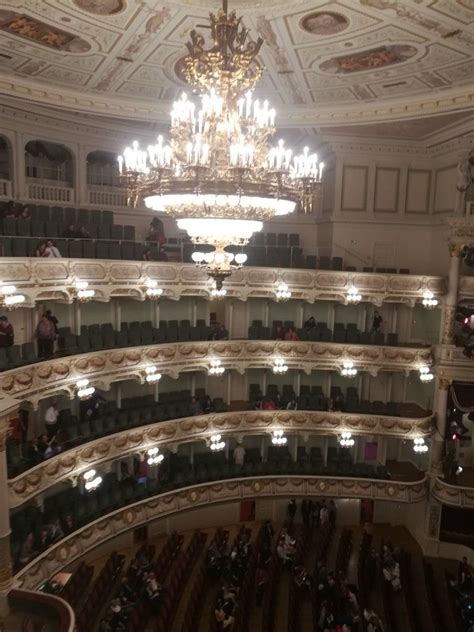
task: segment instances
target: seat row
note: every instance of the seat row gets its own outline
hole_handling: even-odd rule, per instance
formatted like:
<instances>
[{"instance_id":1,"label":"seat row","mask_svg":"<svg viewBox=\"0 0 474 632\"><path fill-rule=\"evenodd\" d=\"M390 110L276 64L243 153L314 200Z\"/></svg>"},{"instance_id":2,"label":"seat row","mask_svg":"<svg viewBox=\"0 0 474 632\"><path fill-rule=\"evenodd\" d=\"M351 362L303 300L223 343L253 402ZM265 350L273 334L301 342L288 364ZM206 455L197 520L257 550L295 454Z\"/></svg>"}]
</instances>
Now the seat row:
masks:
<instances>
[{"instance_id":1,"label":"seat row","mask_svg":"<svg viewBox=\"0 0 474 632\"><path fill-rule=\"evenodd\" d=\"M43 205L39 205L32 203L26 203L25 206L27 207L29 216L32 221L38 221L47 222L52 221L62 223L68 226L72 224L81 226L90 224L95 225L114 225L114 214L112 210L103 210L93 209L93 210L81 208ZM3 200L0 204L0 212L4 212L9 202ZM17 211L24 205L19 203Z\"/></svg>"},{"instance_id":2,"label":"seat row","mask_svg":"<svg viewBox=\"0 0 474 632\"><path fill-rule=\"evenodd\" d=\"M73 222L46 221L34 219L26 219L4 218L1 223L1 231L4 236L15 237L36 237L46 239L57 239L63 236L71 224L77 225ZM112 223L97 224L81 223L79 227L84 227L91 239L114 240L135 240L135 227L130 225L120 225Z\"/></svg>"}]
</instances>

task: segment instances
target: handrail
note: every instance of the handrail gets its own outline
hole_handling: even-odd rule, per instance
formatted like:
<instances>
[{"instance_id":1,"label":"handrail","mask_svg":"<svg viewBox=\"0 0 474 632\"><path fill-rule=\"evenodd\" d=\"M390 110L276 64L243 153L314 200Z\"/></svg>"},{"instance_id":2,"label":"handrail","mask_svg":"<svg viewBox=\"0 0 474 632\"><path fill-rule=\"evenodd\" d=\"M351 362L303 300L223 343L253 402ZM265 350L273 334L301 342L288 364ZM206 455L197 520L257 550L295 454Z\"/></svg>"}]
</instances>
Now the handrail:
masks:
<instances>
[{"instance_id":1,"label":"handrail","mask_svg":"<svg viewBox=\"0 0 474 632\"><path fill-rule=\"evenodd\" d=\"M8 480L10 508L15 508L51 487L63 481L76 479L84 471L101 463L133 454L145 453L148 448L156 446L163 447L200 440L204 441L217 433L227 436L246 433L254 435L268 435L274 429L284 429L288 434L297 433L317 434L338 433L343 429L350 430L358 435L381 435L408 439L415 436L429 437L433 430L434 415L422 418L409 418L322 411L259 411L230 412L202 415L154 423L132 428L88 442L61 453Z\"/></svg>"},{"instance_id":2,"label":"handrail","mask_svg":"<svg viewBox=\"0 0 474 632\"><path fill-rule=\"evenodd\" d=\"M41 592L22 589L14 588L8 592L8 600L11 607L27 614L42 614L41 609L46 609L45 617L54 618L58 627L54 628L56 632L73 632L75 628L75 615L73 610L69 604L63 599L57 596L48 594Z\"/></svg>"},{"instance_id":3,"label":"handrail","mask_svg":"<svg viewBox=\"0 0 474 632\"><path fill-rule=\"evenodd\" d=\"M399 371L416 370L420 364L432 364L431 347L425 348L398 347L300 341L226 340L224 341L184 342L127 347L87 353L49 360L13 369L0 373L0 394L37 405L41 399L63 392L75 397L77 379L88 378L96 387L107 390L113 382L134 378L143 383L145 367L153 363L161 373L177 378L180 372L197 371L208 371L211 360L220 359L225 368L237 370L242 375L247 368L272 368L275 355L283 358L290 369L301 370L308 374L314 369L341 370L343 360L352 360L357 369L376 375L380 370Z\"/></svg>"},{"instance_id":4,"label":"handrail","mask_svg":"<svg viewBox=\"0 0 474 632\"><path fill-rule=\"evenodd\" d=\"M474 487L455 485L448 483L439 477L437 477L432 488L431 493L440 503L460 507L474 508Z\"/></svg>"},{"instance_id":5,"label":"handrail","mask_svg":"<svg viewBox=\"0 0 474 632\"><path fill-rule=\"evenodd\" d=\"M283 497L316 496L350 498L367 498L405 503L418 502L426 497L427 475L415 482L402 482L389 480L315 476L282 475L278 476L256 476L215 481L184 487L133 503L112 512L84 526L45 550L16 574L15 579L23 587L34 588L72 562L105 541L148 522L177 513L215 504L271 497Z\"/></svg>"}]
</instances>

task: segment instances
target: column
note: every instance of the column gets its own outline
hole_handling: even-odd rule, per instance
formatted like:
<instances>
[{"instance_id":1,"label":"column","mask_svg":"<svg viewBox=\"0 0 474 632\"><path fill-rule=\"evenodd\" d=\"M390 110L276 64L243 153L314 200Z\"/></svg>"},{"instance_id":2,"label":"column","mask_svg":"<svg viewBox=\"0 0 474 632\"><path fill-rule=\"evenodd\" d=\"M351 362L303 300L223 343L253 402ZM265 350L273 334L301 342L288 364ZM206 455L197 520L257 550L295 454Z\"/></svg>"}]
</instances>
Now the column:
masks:
<instances>
[{"instance_id":1,"label":"column","mask_svg":"<svg viewBox=\"0 0 474 632\"><path fill-rule=\"evenodd\" d=\"M233 339L233 301L231 300L227 302L227 329L229 333L229 339Z\"/></svg>"},{"instance_id":2,"label":"column","mask_svg":"<svg viewBox=\"0 0 474 632\"><path fill-rule=\"evenodd\" d=\"M79 146L74 153L75 166L74 175L74 182L75 202L81 205L89 205L89 195L87 179L87 151L85 147Z\"/></svg>"},{"instance_id":3,"label":"column","mask_svg":"<svg viewBox=\"0 0 474 632\"><path fill-rule=\"evenodd\" d=\"M323 439L323 463L325 467L327 465L328 447L329 440L327 436L326 435Z\"/></svg>"},{"instance_id":4,"label":"column","mask_svg":"<svg viewBox=\"0 0 474 632\"><path fill-rule=\"evenodd\" d=\"M193 372L191 376L191 395L194 396L195 396L196 383L196 376L194 372Z\"/></svg>"},{"instance_id":5,"label":"column","mask_svg":"<svg viewBox=\"0 0 474 632\"><path fill-rule=\"evenodd\" d=\"M76 300L73 303L73 311L74 332L76 335L80 335L81 329L81 306L80 301Z\"/></svg>"},{"instance_id":6,"label":"column","mask_svg":"<svg viewBox=\"0 0 474 632\"><path fill-rule=\"evenodd\" d=\"M0 419L0 505L2 509L0 512L0 617L5 617L8 613L8 593L12 586L12 572L10 552L10 522L9 505L8 482L6 451L5 442L9 432L10 416L17 416L18 404L12 400L14 403L9 409L8 414L4 413ZM7 400L3 400L2 405L5 409Z\"/></svg>"},{"instance_id":7,"label":"column","mask_svg":"<svg viewBox=\"0 0 474 632\"><path fill-rule=\"evenodd\" d=\"M121 409L122 391L120 383L116 383L116 390L115 394L116 398L116 405L118 409Z\"/></svg>"},{"instance_id":8,"label":"column","mask_svg":"<svg viewBox=\"0 0 474 632\"><path fill-rule=\"evenodd\" d=\"M398 305L394 304L392 307L391 327L391 331L388 333L395 333L397 332L398 318Z\"/></svg>"},{"instance_id":9,"label":"column","mask_svg":"<svg viewBox=\"0 0 474 632\"><path fill-rule=\"evenodd\" d=\"M303 301L299 301L297 307L296 327L298 328L302 328L303 327L304 313L304 308Z\"/></svg>"},{"instance_id":10,"label":"column","mask_svg":"<svg viewBox=\"0 0 474 632\"><path fill-rule=\"evenodd\" d=\"M448 290L443 309L443 324L441 330L441 344L448 345L453 344L454 322L458 291L461 255L464 246L461 244L449 243L450 257L450 263L448 281Z\"/></svg>"},{"instance_id":11,"label":"column","mask_svg":"<svg viewBox=\"0 0 474 632\"><path fill-rule=\"evenodd\" d=\"M15 145L12 149L13 153L13 176L12 178L14 190L14 198L22 201L27 198L25 158L25 144L23 135L18 132L15 138Z\"/></svg>"},{"instance_id":12,"label":"column","mask_svg":"<svg viewBox=\"0 0 474 632\"><path fill-rule=\"evenodd\" d=\"M328 317L328 327L332 332L334 331L335 315L336 307L335 303L331 303L329 304Z\"/></svg>"},{"instance_id":13,"label":"column","mask_svg":"<svg viewBox=\"0 0 474 632\"><path fill-rule=\"evenodd\" d=\"M433 437L432 443L431 466L432 473L438 474L442 472L442 466L447 420L447 412L448 390L451 383L447 380L438 378L436 391L434 408L436 413L436 431Z\"/></svg>"},{"instance_id":14,"label":"column","mask_svg":"<svg viewBox=\"0 0 474 632\"><path fill-rule=\"evenodd\" d=\"M121 308L120 299L116 298L112 300L112 322L114 330L120 331L121 327ZM159 311L158 313L158 320L159 318ZM159 319L158 322L159 324Z\"/></svg>"},{"instance_id":15,"label":"column","mask_svg":"<svg viewBox=\"0 0 474 632\"><path fill-rule=\"evenodd\" d=\"M231 391L232 385L231 372L227 370L227 375L226 396L226 404L229 406L231 402Z\"/></svg>"},{"instance_id":16,"label":"column","mask_svg":"<svg viewBox=\"0 0 474 632\"><path fill-rule=\"evenodd\" d=\"M152 319L153 327L158 328L160 320L160 301L158 300L156 301L152 301ZM120 329L121 319L121 312L119 300L116 300L119 312L117 319L119 323L118 329Z\"/></svg>"},{"instance_id":17,"label":"column","mask_svg":"<svg viewBox=\"0 0 474 632\"><path fill-rule=\"evenodd\" d=\"M263 325L264 327L268 327L269 325L269 305L268 301L265 301L263 311Z\"/></svg>"},{"instance_id":18,"label":"column","mask_svg":"<svg viewBox=\"0 0 474 632\"><path fill-rule=\"evenodd\" d=\"M301 382L301 375L299 371L295 371L294 389L297 396L301 395L300 394Z\"/></svg>"}]
</instances>

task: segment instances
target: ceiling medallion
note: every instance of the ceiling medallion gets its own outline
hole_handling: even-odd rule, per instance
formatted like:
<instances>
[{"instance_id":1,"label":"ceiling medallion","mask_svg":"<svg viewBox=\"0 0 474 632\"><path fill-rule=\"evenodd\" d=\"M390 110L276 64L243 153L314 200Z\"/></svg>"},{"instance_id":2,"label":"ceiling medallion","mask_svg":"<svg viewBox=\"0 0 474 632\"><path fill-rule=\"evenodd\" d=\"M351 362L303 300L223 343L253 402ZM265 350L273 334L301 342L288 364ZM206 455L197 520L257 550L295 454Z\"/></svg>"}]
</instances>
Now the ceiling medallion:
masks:
<instances>
[{"instance_id":1,"label":"ceiling medallion","mask_svg":"<svg viewBox=\"0 0 474 632\"><path fill-rule=\"evenodd\" d=\"M343 14L326 11L318 11L306 15L301 21L301 28L311 34L323 36L328 35L333 35L339 33L347 28L349 24L348 20Z\"/></svg>"},{"instance_id":2,"label":"ceiling medallion","mask_svg":"<svg viewBox=\"0 0 474 632\"><path fill-rule=\"evenodd\" d=\"M199 96L197 103L185 94L173 104L171 115L171 142L167 142L159 135L157 143L141 150L136 140L118 159L122 181L128 192L129 203L136 205L139 199L143 199L147 207L176 218L179 228L187 232L194 243L214 245L219 259L226 246L247 244L253 233L262 229L263 220L292 213L299 202L304 212L311 212L316 199L320 196L324 163L306 147L300 155L294 155L281 139L274 147L270 142L275 132L275 111L268 103L254 98L253 89L264 71L257 58L263 40L253 41L234 11L228 12L226 0L216 15L210 14L210 43L194 29L187 45L188 52L180 65L182 76Z\"/></svg>"}]
</instances>

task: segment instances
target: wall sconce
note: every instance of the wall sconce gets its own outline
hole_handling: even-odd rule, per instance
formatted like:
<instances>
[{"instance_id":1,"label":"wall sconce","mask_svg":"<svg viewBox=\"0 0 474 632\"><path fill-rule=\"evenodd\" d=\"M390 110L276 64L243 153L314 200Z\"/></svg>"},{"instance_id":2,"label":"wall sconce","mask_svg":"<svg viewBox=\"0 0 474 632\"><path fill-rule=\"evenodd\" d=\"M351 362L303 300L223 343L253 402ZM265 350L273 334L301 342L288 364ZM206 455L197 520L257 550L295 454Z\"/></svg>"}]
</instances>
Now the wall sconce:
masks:
<instances>
[{"instance_id":1,"label":"wall sconce","mask_svg":"<svg viewBox=\"0 0 474 632\"><path fill-rule=\"evenodd\" d=\"M163 454L159 454L159 447L155 447L150 449L147 451L148 460L147 458L147 464L151 466L158 465L164 460L164 456Z\"/></svg>"},{"instance_id":2,"label":"wall sconce","mask_svg":"<svg viewBox=\"0 0 474 632\"><path fill-rule=\"evenodd\" d=\"M10 311L21 305L26 300L24 295L16 293L17 289L15 285L5 285L0 287L0 293L2 306L9 311Z\"/></svg>"},{"instance_id":3,"label":"wall sconce","mask_svg":"<svg viewBox=\"0 0 474 632\"><path fill-rule=\"evenodd\" d=\"M341 370L341 375L345 377L352 378L353 378L357 375L358 371L354 368L354 364L352 361L348 360L343 362L343 367Z\"/></svg>"},{"instance_id":4,"label":"wall sconce","mask_svg":"<svg viewBox=\"0 0 474 632\"><path fill-rule=\"evenodd\" d=\"M423 366L419 368L419 375L420 381L424 382L425 383L431 382L434 378L433 372L432 374L428 366Z\"/></svg>"},{"instance_id":5,"label":"wall sconce","mask_svg":"<svg viewBox=\"0 0 474 632\"><path fill-rule=\"evenodd\" d=\"M423 292L423 298L422 303L424 307L428 309L432 309L436 307L437 306L439 301L438 300L434 298L434 296L432 292L428 290L427 290Z\"/></svg>"},{"instance_id":6,"label":"wall sconce","mask_svg":"<svg viewBox=\"0 0 474 632\"><path fill-rule=\"evenodd\" d=\"M85 481L85 489L89 492L94 490L98 488L102 482L102 476L96 476L96 470L92 469L87 471L82 475Z\"/></svg>"},{"instance_id":7,"label":"wall sconce","mask_svg":"<svg viewBox=\"0 0 474 632\"><path fill-rule=\"evenodd\" d=\"M225 441L221 441L221 434L217 434L210 437L210 449L215 452L216 451L222 451L225 447Z\"/></svg>"},{"instance_id":8,"label":"wall sconce","mask_svg":"<svg viewBox=\"0 0 474 632\"><path fill-rule=\"evenodd\" d=\"M88 285L89 285L87 281L79 281L75 283L76 299L83 303L90 301L95 295L95 290L91 289L88 289Z\"/></svg>"},{"instance_id":9,"label":"wall sconce","mask_svg":"<svg viewBox=\"0 0 474 632\"><path fill-rule=\"evenodd\" d=\"M161 373L157 372L157 368L154 366L150 366L145 368L145 381L148 383L152 383L150 384L156 383L160 380L162 376Z\"/></svg>"},{"instance_id":10,"label":"wall sconce","mask_svg":"<svg viewBox=\"0 0 474 632\"><path fill-rule=\"evenodd\" d=\"M285 374L288 370L288 364L287 366L282 358L277 358L276 360L275 358L273 365L272 370L274 374L279 375Z\"/></svg>"},{"instance_id":11,"label":"wall sconce","mask_svg":"<svg viewBox=\"0 0 474 632\"><path fill-rule=\"evenodd\" d=\"M217 299L221 299L225 297L227 293L226 289L222 287L218 287L215 281L214 281L211 288L210 293L211 297Z\"/></svg>"},{"instance_id":12,"label":"wall sconce","mask_svg":"<svg viewBox=\"0 0 474 632\"><path fill-rule=\"evenodd\" d=\"M290 299L292 294L287 284L283 283L280 283L277 287L275 294L277 302L286 302Z\"/></svg>"},{"instance_id":13,"label":"wall sconce","mask_svg":"<svg viewBox=\"0 0 474 632\"><path fill-rule=\"evenodd\" d=\"M86 378L79 380L76 383L77 392L76 392L78 399L85 400L91 397L95 390L94 386L89 386L89 380Z\"/></svg>"},{"instance_id":14,"label":"wall sconce","mask_svg":"<svg viewBox=\"0 0 474 632\"><path fill-rule=\"evenodd\" d=\"M150 299L155 300L159 299L163 294L163 289L158 287L157 281L152 279L147 279L145 283L146 289L145 293L146 297Z\"/></svg>"},{"instance_id":15,"label":"wall sconce","mask_svg":"<svg viewBox=\"0 0 474 632\"><path fill-rule=\"evenodd\" d=\"M413 450L417 453L424 453L428 452L428 446L425 442L424 438L415 438L414 441Z\"/></svg>"},{"instance_id":16,"label":"wall sconce","mask_svg":"<svg viewBox=\"0 0 474 632\"><path fill-rule=\"evenodd\" d=\"M339 443L341 446L346 448L353 447L356 441L352 438L352 434L349 432L342 432L340 437L339 439Z\"/></svg>"},{"instance_id":17,"label":"wall sconce","mask_svg":"<svg viewBox=\"0 0 474 632\"><path fill-rule=\"evenodd\" d=\"M282 430L274 430L272 434L272 444L278 447L281 447L287 444L287 439L284 435L284 431Z\"/></svg>"},{"instance_id":18,"label":"wall sconce","mask_svg":"<svg viewBox=\"0 0 474 632\"><path fill-rule=\"evenodd\" d=\"M211 360L211 365L207 373L211 376L220 376L225 372L225 368L222 365L222 364L221 360L213 360L212 362Z\"/></svg>"},{"instance_id":19,"label":"wall sconce","mask_svg":"<svg viewBox=\"0 0 474 632\"><path fill-rule=\"evenodd\" d=\"M348 289L346 298L346 302L349 304L357 304L362 300L362 296L361 295L358 291L356 287L352 286L351 285Z\"/></svg>"}]
</instances>

